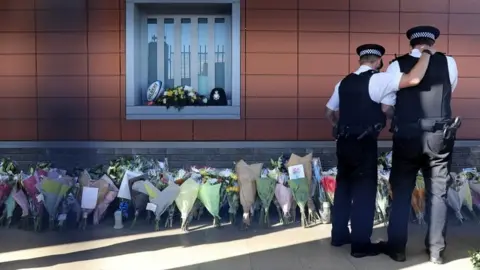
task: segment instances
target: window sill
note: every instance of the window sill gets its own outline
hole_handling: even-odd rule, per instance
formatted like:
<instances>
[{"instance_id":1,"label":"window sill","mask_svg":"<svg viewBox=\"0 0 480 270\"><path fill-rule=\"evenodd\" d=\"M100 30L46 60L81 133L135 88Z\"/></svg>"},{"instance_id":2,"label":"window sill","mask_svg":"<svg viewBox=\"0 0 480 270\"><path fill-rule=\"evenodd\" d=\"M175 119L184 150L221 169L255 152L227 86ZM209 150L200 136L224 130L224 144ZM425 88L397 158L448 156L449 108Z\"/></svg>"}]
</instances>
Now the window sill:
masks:
<instances>
[{"instance_id":1,"label":"window sill","mask_svg":"<svg viewBox=\"0 0 480 270\"><path fill-rule=\"evenodd\" d=\"M172 107L168 109L162 106L126 106L126 119L129 120L224 120L228 119L237 120L241 118L240 113L240 106L207 106L203 107L187 106L180 111Z\"/></svg>"}]
</instances>

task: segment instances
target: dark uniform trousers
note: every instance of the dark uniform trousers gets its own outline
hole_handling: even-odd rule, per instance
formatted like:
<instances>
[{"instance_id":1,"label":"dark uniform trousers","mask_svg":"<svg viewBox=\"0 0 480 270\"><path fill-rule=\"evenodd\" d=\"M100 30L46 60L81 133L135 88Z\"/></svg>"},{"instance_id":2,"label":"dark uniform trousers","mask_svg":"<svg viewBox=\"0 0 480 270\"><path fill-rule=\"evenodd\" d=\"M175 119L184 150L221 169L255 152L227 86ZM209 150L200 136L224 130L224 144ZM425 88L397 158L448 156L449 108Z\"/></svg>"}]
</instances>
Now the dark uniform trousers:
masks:
<instances>
[{"instance_id":1,"label":"dark uniform trousers","mask_svg":"<svg viewBox=\"0 0 480 270\"><path fill-rule=\"evenodd\" d=\"M357 136L350 136L348 137L340 137L337 141L337 166L338 172L336 180L336 188L334 196L334 201L332 217L332 242L341 242L352 241L352 250L362 250L368 247L373 228L373 224L377 189L377 138L372 136L357 140ZM348 227L349 220L351 220L351 234Z\"/></svg>"},{"instance_id":2,"label":"dark uniform trousers","mask_svg":"<svg viewBox=\"0 0 480 270\"><path fill-rule=\"evenodd\" d=\"M389 246L399 252L404 252L407 244L409 215L412 209L411 204L412 192L415 187L417 174L420 169L424 177L426 192L426 220L428 224L428 230L425 240L425 244L432 254L438 256L445 248L446 225L447 221L447 190L451 184L450 169L454 144L454 139L444 139L442 130L435 132L426 132L419 136L413 137L401 137L394 135L393 139L392 168L390 182L393 198L388 229L388 236Z\"/></svg>"}]
</instances>

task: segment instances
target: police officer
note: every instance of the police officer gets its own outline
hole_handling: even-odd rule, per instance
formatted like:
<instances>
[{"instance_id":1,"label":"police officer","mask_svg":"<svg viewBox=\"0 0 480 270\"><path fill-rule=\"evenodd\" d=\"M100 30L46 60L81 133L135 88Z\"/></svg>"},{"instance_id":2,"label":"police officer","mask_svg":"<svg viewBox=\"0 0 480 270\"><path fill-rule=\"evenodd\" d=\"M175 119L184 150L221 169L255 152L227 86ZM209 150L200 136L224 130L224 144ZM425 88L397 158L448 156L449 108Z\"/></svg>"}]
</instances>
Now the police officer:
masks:
<instances>
[{"instance_id":1,"label":"police officer","mask_svg":"<svg viewBox=\"0 0 480 270\"><path fill-rule=\"evenodd\" d=\"M395 104L395 94L398 89L417 85L424 76L430 58L430 54L423 54L415 67L408 73L379 73L382 66L382 60L385 50L382 46L374 44L366 44L357 48L360 66L355 72L348 75L336 85L332 96L326 106L326 116L335 128L335 136L337 140L338 175L334 199L332 223L333 222L331 244L336 247L351 243L351 256L358 257L373 256L380 253L380 247L371 243L370 238L372 233L377 185L377 138L386 121L386 116L391 110L391 106ZM351 218L351 234L348 228L348 223Z\"/></svg>"},{"instance_id":2,"label":"police officer","mask_svg":"<svg viewBox=\"0 0 480 270\"><path fill-rule=\"evenodd\" d=\"M442 264L442 255L445 245L447 206L446 202L447 190L451 181L449 176L455 133L460 124L459 119L452 120L451 103L451 93L456 88L458 72L454 59L441 53L435 53L431 57L427 71L425 76L419 85L397 93L397 97L392 128L393 134L393 147L392 168L390 180L393 195L388 232L388 241L385 252L395 261L406 261L405 250L407 241L408 227L408 221L411 208L411 200L412 192L415 186L417 173L420 169L425 179L427 198L426 218L429 223L425 244L430 255L430 261L438 264ZM400 72L409 72L418 61L421 53L418 48L433 45L441 33L437 28L430 26L419 26L408 30L406 34L410 42L412 49L410 53L397 58L392 62L387 71L396 74Z\"/></svg>"}]
</instances>

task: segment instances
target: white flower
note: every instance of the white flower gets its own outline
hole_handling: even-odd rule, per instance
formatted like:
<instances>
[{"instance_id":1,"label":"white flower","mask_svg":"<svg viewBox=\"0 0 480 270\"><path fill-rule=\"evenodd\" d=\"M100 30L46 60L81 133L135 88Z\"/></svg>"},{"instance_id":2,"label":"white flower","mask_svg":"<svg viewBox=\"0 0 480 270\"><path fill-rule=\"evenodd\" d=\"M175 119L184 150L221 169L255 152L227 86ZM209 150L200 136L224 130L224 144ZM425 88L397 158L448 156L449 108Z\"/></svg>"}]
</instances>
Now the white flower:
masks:
<instances>
[{"instance_id":1,"label":"white flower","mask_svg":"<svg viewBox=\"0 0 480 270\"><path fill-rule=\"evenodd\" d=\"M164 105L165 104L167 103L167 99L165 97L163 100Z\"/></svg>"},{"instance_id":2,"label":"white flower","mask_svg":"<svg viewBox=\"0 0 480 270\"><path fill-rule=\"evenodd\" d=\"M188 93L189 98L190 97L194 97L195 95L195 93L191 91Z\"/></svg>"},{"instance_id":3,"label":"white flower","mask_svg":"<svg viewBox=\"0 0 480 270\"><path fill-rule=\"evenodd\" d=\"M193 91L193 87L189 86L184 86L183 90L184 89L186 91Z\"/></svg>"},{"instance_id":4,"label":"white flower","mask_svg":"<svg viewBox=\"0 0 480 270\"><path fill-rule=\"evenodd\" d=\"M219 176L227 178L228 177L232 174L232 170L230 169L225 169L219 172Z\"/></svg>"},{"instance_id":5,"label":"white flower","mask_svg":"<svg viewBox=\"0 0 480 270\"><path fill-rule=\"evenodd\" d=\"M202 102L206 104L208 101L207 97L206 99L205 97L202 101L204 101Z\"/></svg>"}]
</instances>

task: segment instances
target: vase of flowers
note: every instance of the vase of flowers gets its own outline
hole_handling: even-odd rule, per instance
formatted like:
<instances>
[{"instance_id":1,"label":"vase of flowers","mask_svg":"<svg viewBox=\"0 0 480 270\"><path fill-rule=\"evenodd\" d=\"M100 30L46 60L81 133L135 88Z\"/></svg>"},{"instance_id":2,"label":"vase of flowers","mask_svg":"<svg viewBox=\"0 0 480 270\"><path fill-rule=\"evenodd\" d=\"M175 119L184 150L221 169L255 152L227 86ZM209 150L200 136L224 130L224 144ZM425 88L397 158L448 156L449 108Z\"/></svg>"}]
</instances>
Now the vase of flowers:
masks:
<instances>
[{"instance_id":1,"label":"vase of flowers","mask_svg":"<svg viewBox=\"0 0 480 270\"><path fill-rule=\"evenodd\" d=\"M469 252L470 256L470 260L472 264L473 268L473 270L480 270L480 250L474 250L476 251L471 251Z\"/></svg>"},{"instance_id":2,"label":"vase of flowers","mask_svg":"<svg viewBox=\"0 0 480 270\"><path fill-rule=\"evenodd\" d=\"M179 111L183 109L186 106L202 106L207 105L208 101L206 97L202 96L191 87L189 86L176 86L178 87L170 88L166 89L156 100L149 103L149 105L154 105L165 106L168 108L173 107Z\"/></svg>"}]
</instances>

